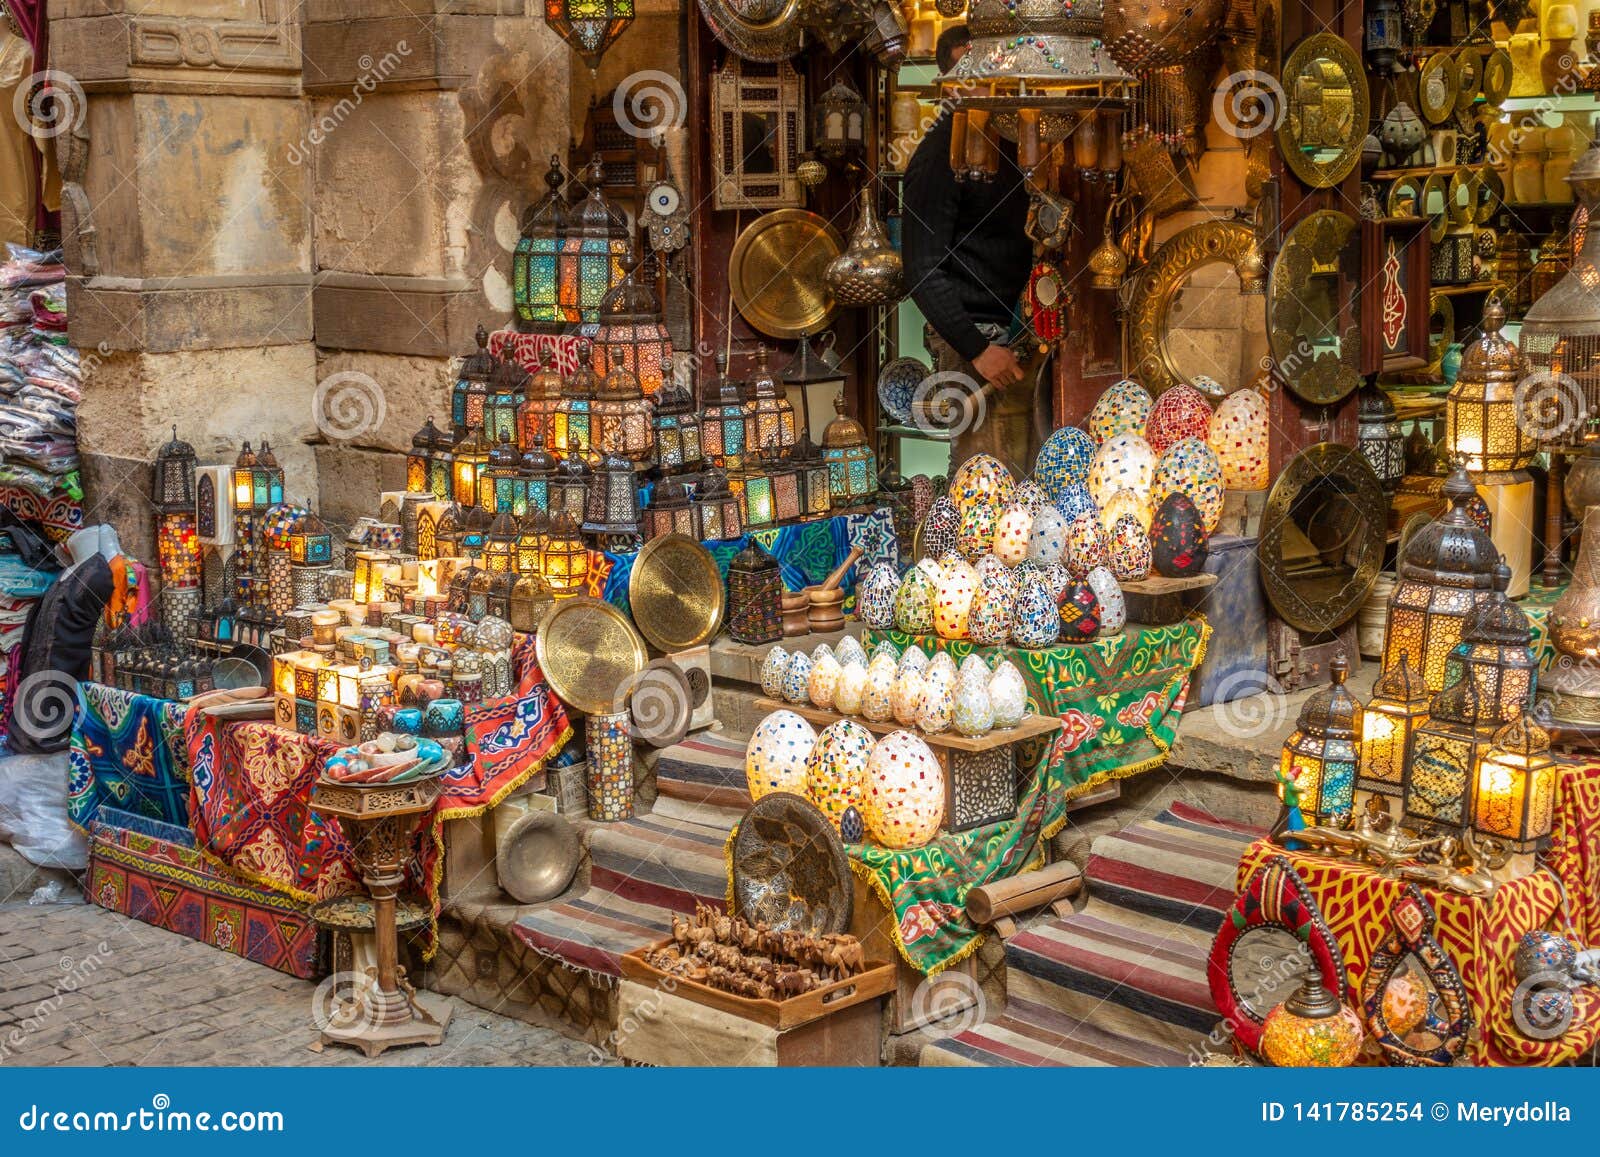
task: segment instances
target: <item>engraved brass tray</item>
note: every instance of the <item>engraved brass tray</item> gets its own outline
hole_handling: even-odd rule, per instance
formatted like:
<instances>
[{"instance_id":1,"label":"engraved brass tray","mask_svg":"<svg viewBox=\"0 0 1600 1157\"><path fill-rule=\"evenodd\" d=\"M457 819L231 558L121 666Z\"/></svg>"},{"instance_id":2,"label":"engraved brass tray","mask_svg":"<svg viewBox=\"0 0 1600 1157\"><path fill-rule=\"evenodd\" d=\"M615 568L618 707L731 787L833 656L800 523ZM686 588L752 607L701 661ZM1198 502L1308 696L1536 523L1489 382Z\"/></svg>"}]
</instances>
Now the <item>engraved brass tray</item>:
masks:
<instances>
[{"instance_id":1,"label":"engraved brass tray","mask_svg":"<svg viewBox=\"0 0 1600 1157\"><path fill-rule=\"evenodd\" d=\"M744 229L737 238L729 262L729 285L733 303L748 324L771 337L792 338L815 333L826 327L836 311L836 302L823 277L828 264L844 251L844 241L838 231L822 217L802 209L784 209L764 214Z\"/></svg>"},{"instance_id":2,"label":"engraved brass tray","mask_svg":"<svg viewBox=\"0 0 1600 1157\"><path fill-rule=\"evenodd\" d=\"M731 850L732 895L735 913L753 922L760 921L777 930L793 930L818 935L848 931L852 916L854 887L844 847L831 823L812 802L789 792L771 792L756 802L740 823Z\"/></svg>"},{"instance_id":3,"label":"engraved brass tray","mask_svg":"<svg viewBox=\"0 0 1600 1157\"><path fill-rule=\"evenodd\" d=\"M541 624L536 635L536 655L541 670L555 695L578 710L592 715L617 710L616 704L646 661L644 644L625 615L610 603L584 596L560 600Z\"/></svg>"},{"instance_id":4,"label":"engraved brass tray","mask_svg":"<svg viewBox=\"0 0 1600 1157\"><path fill-rule=\"evenodd\" d=\"M648 541L637 555L630 574L628 592L635 626L657 649L670 652L696 646L713 637L722 624L725 602L723 582L715 561L708 550L692 538L679 534L669 534Z\"/></svg>"}]
</instances>

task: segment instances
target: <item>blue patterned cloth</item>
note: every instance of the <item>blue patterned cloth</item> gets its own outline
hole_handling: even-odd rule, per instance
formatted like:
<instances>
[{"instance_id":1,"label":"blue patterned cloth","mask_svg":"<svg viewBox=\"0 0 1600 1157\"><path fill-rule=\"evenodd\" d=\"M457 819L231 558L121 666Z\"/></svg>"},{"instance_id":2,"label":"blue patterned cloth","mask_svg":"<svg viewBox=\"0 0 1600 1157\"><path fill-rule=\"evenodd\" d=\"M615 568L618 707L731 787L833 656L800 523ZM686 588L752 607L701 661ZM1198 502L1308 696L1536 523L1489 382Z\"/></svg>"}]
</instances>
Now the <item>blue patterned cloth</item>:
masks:
<instances>
[{"instance_id":1,"label":"blue patterned cloth","mask_svg":"<svg viewBox=\"0 0 1600 1157\"><path fill-rule=\"evenodd\" d=\"M183 734L184 704L86 682L79 686L79 708L74 720L69 752L68 810L71 821L85 831L97 818L115 824L115 817L102 817L102 810L113 809L184 828L189 826L189 762Z\"/></svg>"}]
</instances>

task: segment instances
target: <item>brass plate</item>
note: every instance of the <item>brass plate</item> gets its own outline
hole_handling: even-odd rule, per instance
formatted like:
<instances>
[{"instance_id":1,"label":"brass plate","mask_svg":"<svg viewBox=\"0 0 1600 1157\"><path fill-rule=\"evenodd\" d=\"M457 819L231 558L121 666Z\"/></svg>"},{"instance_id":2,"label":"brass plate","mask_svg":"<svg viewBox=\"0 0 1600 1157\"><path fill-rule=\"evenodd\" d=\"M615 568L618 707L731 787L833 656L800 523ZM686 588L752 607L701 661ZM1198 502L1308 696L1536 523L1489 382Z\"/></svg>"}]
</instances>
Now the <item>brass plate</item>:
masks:
<instances>
[{"instance_id":1,"label":"brass plate","mask_svg":"<svg viewBox=\"0 0 1600 1157\"><path fill-rule=\"evenodd\" d=\"M1366 599L1383 564L1389 503L1367 458L1355 448L1324 441L1297 454L1280 473L1268 496L1257 549L1263 587L1280 617L1299 630L1316 633L1335 630L1351 618Z\"/></svg>"},{"instance_id":2,"label":"brass plate","mask_svg":"<svg viewBox=\"0 0 1600 1157\"><path fill-rule=\"evenodd\" d=\"M1459 78L1455 62L1447 52L1437 52L1427 59L1421 71L1418 82L1418 97L1419 109L1425 121L1434 125L1441 124L1455 109Z\"/></svg>"},{"instance_id":3,"label":"brass plate","mask_svg":"<svg viewBox=\"0 0 1600 1157\"><path fill-rule=\"evenodd\" d=\"M1488 56L1484 63L1482 77L1481 92L1488 105L1499 107L1509 94L1513 81L1513 68L1511 59L1506 49L1497 46Z\"/></svg>"},{"instance_id":4,"label":"brass plate","mask_svg":"<svg viewBox=\"0 0 1600 1157\"><path fill-rule=\"evenodd\" d=\"M762 921L775 930L793 930L816 935L847 932L852 918L854 886L844 847L830 820L809 800L788 792L772 792L761 797L741 820L731 847L731 892L735 912L749 921Z\"/></svg>"},{"instance_id":5,"label":"brass plate","mask_svg":"<svg viewBox=\"0 0 1600 1157\"><path fill-rule=\"evenodd\" d=\"M1407 176L1394 180L1390 185L1386 202L1387 215L1394 217L1412 217L1421 215L1422 184L1414 177Z\"/></svg>"},{"instance_id":6,"label":"brass plate","mask_svg":"<svg viewBox=\"0 0 1600 1157\"><path fill-rule=\"evenodd\" d=\"M536 635L536 653L539 665L552 690L566 703L588 714L613 712L646 662L645 646L624 614L609 603L585 596L559 600L541 624Z\"/></svg>"},{"instance_id":7,"label":"brass plate","mask_svg":"<svg viewBox=\"0 0 1600 1157\"><path fill-rule=\"evenodd\" d=\"M1359 322L1350 310L1346 293L1360 282L1359 226L1353 218L1337 210L1318 210L1301 219L1288 233L1271 269L1267 298L1267 336L1274 361L1287 386L1300 398L1313 404L1330 405L1340 401L1360 385L1360 377L1352 364ZM1339 339L1339 350L1311 345L1311 335L1328 335L1330 326ZM1330 293L1311 292L1325 283L1317 278L1340 278ZM1337 312L1330 324L1325 304Z\"/></svg>"},{"instance_id":8,"label":"brass plate","mask_svg":"<svg viewBox=\"0 0 1600 1157\"><path fill-rule=\"evenodd\" d=\"M1358 53L1340 36L1320 31L1300 41L1288 56L1280 76L1286 113L1277 127L1276 138L1286 165L1303 183L1316 189L1339 185L1355 169L1366 134L1370 109L1370 98L1364 65ZM1313 149L1334 154L1320 161L1303 147L1302 139L1315 131ZM1331 67L1348 87L1330 91L1325 84Z\"/></svg>"},{"instance_id":9,"label":"brass plate","mask_svg":"<svg viewBox=\"0 0 1600 1157\"><path fill-rule=\"evenodd\" d=\"M773 63L793 57L800 49L803 30L798 18L799 0L783 0L779 3L764 4L726 0L699 0L700 13L716 38L728 49L744 59L765 63Z\"/></svg>"},{"instance_id":10,"label":"brass plate","mask_svg":"<svg viewBox=\"0 0 1600 1157\"><path fill-rule=\"evenodd\" d=\"M1448 230L1450 219L1449 185L1445 177L1437 172L1428 176L1423 184L1418 206L1418 215L1429 218L1429 239L1435 244L1441 241ZM1441 207L1437 212L1430 207L1434 193L1437 193Z\"/></svg>"},{"instance_id":11,"label":"brass plate","mask_svg":"<svg viewBox=\"0 0 1600 1157\"><path fill-rule=\"evenodd\" d=\"M648 541L636 557L629 578L629 600L636 628L657 649L669 652L696 646L710 639L721 626L725 604L723 583L715 561L707 549L689 536L670 534Z\"/></svg>"},{"instance_id":12,"label":"brass plate","mask_svg":"<svg viewBox=\"0 0 1600 1157\"><path fill-rule=\"evenodd\" d=\"M1486 55L1480 50L1470 45L1459 50L1456 55L1457 83L1455 102L1455 111L1466 112L1481 92L1484 60Z\"/></svg>"},{"instance_id":13,"label":"brass plate","mask_svg":"<svg viewBox=\"0 0 1600 1157\"><path fill-rule=\"evenodd\" d=\"M746 322L764 334L780 338L794 338L824 329L835 313L836 303L823 277L828 264L843 252L844 240L826 219L802 209L782 209L762 215L739 234L729 260L728 275L732 301Z\"/></svg>"}]
</instances>

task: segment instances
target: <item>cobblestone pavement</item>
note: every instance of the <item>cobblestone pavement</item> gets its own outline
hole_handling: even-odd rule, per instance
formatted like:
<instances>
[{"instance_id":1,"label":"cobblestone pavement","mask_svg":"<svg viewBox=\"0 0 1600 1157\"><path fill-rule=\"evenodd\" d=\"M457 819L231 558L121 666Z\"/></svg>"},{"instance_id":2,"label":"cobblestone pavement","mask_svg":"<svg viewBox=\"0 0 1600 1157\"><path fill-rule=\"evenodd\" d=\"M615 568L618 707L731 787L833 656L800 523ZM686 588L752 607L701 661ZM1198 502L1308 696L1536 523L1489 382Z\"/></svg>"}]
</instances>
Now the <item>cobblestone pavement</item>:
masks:
<instances>
[{"instance_id":1,"label":"cobblestone pavement","mask_svg":"<svg viewBox=\"0 0 1600 1157\"><path fill-rule=\"evenodd\" d=\"M371 1062L354 1049L336 1046L313 1052L312 996L316 986L186 938L83 903L32 906L0 903L0 1065L382 1065L387 1066L586 1065L592 1062L589 1046L451 998L454 1011L443 1046L393 1049Z\"/></svg>"}]
</instances>

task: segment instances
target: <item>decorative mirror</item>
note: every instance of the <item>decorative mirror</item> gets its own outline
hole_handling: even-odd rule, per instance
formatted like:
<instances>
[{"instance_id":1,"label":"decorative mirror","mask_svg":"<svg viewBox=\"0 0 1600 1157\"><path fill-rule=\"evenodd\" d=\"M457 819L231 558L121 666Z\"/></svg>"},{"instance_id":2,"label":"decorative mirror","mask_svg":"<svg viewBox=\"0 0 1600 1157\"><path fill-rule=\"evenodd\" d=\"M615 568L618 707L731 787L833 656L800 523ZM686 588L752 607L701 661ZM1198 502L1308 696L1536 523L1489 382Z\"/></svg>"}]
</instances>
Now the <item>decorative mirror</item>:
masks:
<instances>
[{"instance_id":1,"label":"decorative mirror","mask_svg":"<svg viewBox=\"0 0 1600 1157\"><path fill-rule=\"evenodd\" d=\"M1277 855L1256 868L1237 895L1213 942L1207 965L1208 982L1216 1006L1242 1047L1257 1052L1266 1014L1296 989L1305 975L1308 961L1314 962L1327 989L1343 998L1349 991L1341 952L1309 889L1286 857Z\"/></svg>"},{"instance_id":2,"label":"decorative mirror","mask_svg":"<svg viewBox=\"0 0 1600 1157\"><path fill-rule=\"evenodd\" d=\"M1504 184L1498 171L1492 167L1486 166L1473 172L1473 187L1475 200L1474 223L1480 225L1487 225L1499 208L1504 195Z\"/></svg>"},{"instance_id":3,"label":"decorative mirror","mask_svg":"<svg viewBox=\"0 0 1600 1157\"><path fill-rule=\"evenodd\" d=\"M1427 176L1423 183L1418 214L1428 220L1430 240L1436 243L1442 240L1449 226L1449 188L1447 178L1438 172Z\"/></svg>"},{"instance_id":4,"label":"decorative mirror","mask_svg":"<svg viewBox=\"0 0 1600 1157\"><path fill-rule=\"evenodd\" d=\"M1442 123L1455 111L1459 80L1459 75L1456 63L1449 53L1441 51L1433 54L1424 64L1418 79L1418 101L1421 114L1428 123L1436 125Z\"/></svg>"},{"instance_id":5,"label":"decorative mirror","mask_svg":"<svg viewBox=\"0 0 1600 1157\"><path fill-rule=\"evenodd\" d=\"M1465 46L1456 54L1457 86L1454 105L1456 112L1463 113L1468 111L1481 91L1481 85L1484 57L1481 51L1471 46Z\"/></svg>"},{"instance_id":6,"label":"decorative mirror","mask_svg":"<svg viewBox=\"0 0 1600 1157\"><path fill-rule=\"evenodd\" d=\"M1279 616L1296 629L1314 633L1332 631L1348 621L1365 601L1381 569L1386 544L1388 503L1380 481L1366 457L1356 448L1324 441L1297 454L1279 474L1268 494L1258 545L1259 566L1264 590Z\"/></svg>"},{"instance_id":7,"label":"decorative mirror","mask_svg":"<svg viewBox=\"0 0 1600 1157\"><path fill-rule=\"evenodd\" d=\"M1474 171L1459 168L1450 179L1447 192L1449 221L1458 226L1470 226L1473 222L1477 207L1478 196L1476 188L1482 181Z\"/></svg>"},{"instance_id":8,"label":"decorative mirror","mask_svg":"<svg viewBox=\"0 0 1600 1157\"><path fill-rule=\"evenodd\" d=\"M1196 377L1211 377L1230 388L1254 380L1267 347L1259 298L1266 285L1253 227L1246 221L1215 220L1193 225L1172 236L1158 249L1134 286L1129 305L1134 374L1155 396L1181 382L1193 382Z\"/></svg>"},{"instance_id":9,"label":"decorative mirror","mask_svg":"<svg viewBox=\"0 0 1600 1157\"><path fill-rule=\"evenodd\" d=\"M712 137L713 203L715 209L768 209L802 206L803 191L796 172L804 146L803 83L793 67L785 61L769 64L746 61L730 53L725 66L713 76L710 99Z\"/></svg>"},{"instance_id":10,"label":"decorative mirror","mask_svg":"<svg viewBox=\"0 0 1600 1157\"><path fill-rule=\"evenodd\" d=\"M1391 217L1406 217L1420 215L1420 208L1422 189L1421 183L1415 176L1407 176L1395 180L1391 183L1386 201L1387 215Z\"/></svg>"},{"instance_id":11,"label":"decorative mirror","mask_svg":"<svg viewBox=\"0 0 1600 1157\"><path fill-rule=\"evenodd\" d=\"M1508 97L1513 81L1513 67L1510 55L1505 48L1496 47L1486 58L1483 68L1481 91L1486 103L1492 107L1497 107Z\"/></svg>"},{"instance_id":12,"label":"decorative mirror","mask_svg":"<svg viewBox=\"0 0 1600 1157\"><path fill-rule=\"evenodd\" d=\"M1303 39L1289 54L1281 76L1286 111L1276 131L1279 147L1290 170L1305 184L1317 188L1331 187L1343 181L1357 165L1369 118L1369 95L1364 67L1355 50L1343 38L1324 31Z\"/></svg>"},{"instance_id":13,"label":"decorative mirror","mask_svg":"<svg viewBox=\"0 0 1600 1157\"><path fill-rule=\"evenodd\" d=\"M1414 1067L1449 1067L1465 1048L1473 1022L1470 1001L1458 970L1434 936L1435 914L1416 884L1408 884L1390 910L1390 928L1384 939L1375 946L1361 985L1362 1009L1369 1028L1390 1065Z\"/></svg>"},{"instance_id":14,"label":"decorative mirror","mask_svg":"<svg viewBox=\"0 0 1600 1157\"><path fill-rule=\"evenodd\" d=\"M1360 384L1355 365L1360 342L1355 305L1358 294L1360 251L1356 221L1338 210L1320 210L1307 215L1289 231L1273 265L1268 292L1268 338L1279 375L1293 392L1308 402L1330 405L1344 398Z\"/></svg>"},{"instance_id":15,"label":"decorative mirror","mask_svg":"<svg viewBox=\"0 0 1600 1157\"><path fill-rule=\"evenodd\" d=\"M1443 357L1455 335L1455 316L1451 296L1435 291L1430 292L1429 313L1428 364L1425 371L1430 380L1438 380L1442 372Z\"/></svg>"}]
</instances>

